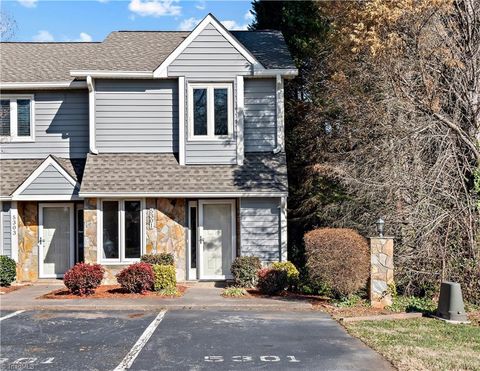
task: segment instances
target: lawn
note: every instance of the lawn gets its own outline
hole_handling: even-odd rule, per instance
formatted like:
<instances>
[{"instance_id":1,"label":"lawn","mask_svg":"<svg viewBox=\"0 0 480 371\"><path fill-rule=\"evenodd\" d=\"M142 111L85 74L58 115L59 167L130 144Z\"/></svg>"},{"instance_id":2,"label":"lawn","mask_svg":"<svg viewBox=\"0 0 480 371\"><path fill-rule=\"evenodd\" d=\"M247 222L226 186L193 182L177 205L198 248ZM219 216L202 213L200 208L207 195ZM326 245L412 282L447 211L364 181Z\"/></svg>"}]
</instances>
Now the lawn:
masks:
<instances>
[{"instance_id":1,"label":"lawn","mask_svg":"<svg viewBox=\"0 0 480 371\"><path fill-rule=\"evenodd\" d=\"M480 370L480 327L475 325L455 325L428 318L418 318L420 319L402 320L368 321L345 323L348 332L364 341L368 345L382 354L388 359L400 370Z\"/></svg>"}]
</instances>

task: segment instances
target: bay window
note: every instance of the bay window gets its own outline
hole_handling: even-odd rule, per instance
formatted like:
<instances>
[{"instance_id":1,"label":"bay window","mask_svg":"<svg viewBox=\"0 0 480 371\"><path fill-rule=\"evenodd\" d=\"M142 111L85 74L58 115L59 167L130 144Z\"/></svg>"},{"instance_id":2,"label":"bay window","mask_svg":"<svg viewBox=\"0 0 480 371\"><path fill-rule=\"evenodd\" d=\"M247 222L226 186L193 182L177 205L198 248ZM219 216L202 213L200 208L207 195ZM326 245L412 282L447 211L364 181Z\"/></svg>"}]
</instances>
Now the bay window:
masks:
<instances>
[{"instance_id":1,"label":"bay window","mask_svg":"<svg viewBox=\"0 0 480 371\"><path fill-rule=\"evenodd\" d=\"M34 140L34 102L33 95L1 95L0 100L0 136L3 141L30 141Z\"/></svg>"},{"instance_id":2,"label":"bay window","mask_svg":"<svg viewBox=\"0 0 480 371\"><path fill-rule=\"evenodd\" d=\"M233 130L233 88L231 83L211 83L207 84L201 83L190 83L189 88L189 140L198 140L227 139L232 136Z\"/></svg>"},{"instance_id":3,"label":"bay window","mask_svg":"<svg viewBox=\"0 0 480 371\"><path fill-rule=\"evenodd\" d=\"M142 200L102 200L102 245L101 260L104 262L110 262L115 263L128 262L134 260L138 260L141 256L143 248L143 235Z\"/></svg>"}]
</instances>

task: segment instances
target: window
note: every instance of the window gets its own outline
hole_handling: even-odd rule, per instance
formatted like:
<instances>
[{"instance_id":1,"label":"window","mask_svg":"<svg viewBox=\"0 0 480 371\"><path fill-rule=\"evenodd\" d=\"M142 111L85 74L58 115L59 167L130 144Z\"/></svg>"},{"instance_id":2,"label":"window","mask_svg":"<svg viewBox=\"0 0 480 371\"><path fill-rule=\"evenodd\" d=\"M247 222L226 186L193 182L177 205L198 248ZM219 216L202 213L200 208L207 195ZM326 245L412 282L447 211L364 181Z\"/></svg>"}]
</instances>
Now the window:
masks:
<instances>
[{"instance_id":1,"label":"window","mask_svg":"<svg viewBox=\"0 0 480 371\"><path fill-rule=\"evenodd\" d=\"M0 135L4 141L30 141L34 140L34 113L33 115L34 101L32 95L26 95L4 96L2 95L0 99Z\"/></svg>"},{"instance_id":2,"label":"window","mask_svg":"<svg viewBox=\"0 0 480 371\"><path fill-rule=\"evenodd\" d=\"M232 84L226 83L198 84L189 84L189 105L190 109L189 120L189 139L198 140L204 139L208 140L217 139L225 139L231 136L233 132L233 113L232 90Z\"/></svg>"},{"instance_id":3,"label":"window","mask_svg":"<svg viewBox=\"0 0 480 371\"><path fill-rule=\"evenodd\" d=\"M102 203L102 228L103 232L102 241L102 260L108 262L118 262L138 260L142 253L142 232L143 228L142 217L142 202L139 200L104 200Z\"/></svg>"}]
</instances>

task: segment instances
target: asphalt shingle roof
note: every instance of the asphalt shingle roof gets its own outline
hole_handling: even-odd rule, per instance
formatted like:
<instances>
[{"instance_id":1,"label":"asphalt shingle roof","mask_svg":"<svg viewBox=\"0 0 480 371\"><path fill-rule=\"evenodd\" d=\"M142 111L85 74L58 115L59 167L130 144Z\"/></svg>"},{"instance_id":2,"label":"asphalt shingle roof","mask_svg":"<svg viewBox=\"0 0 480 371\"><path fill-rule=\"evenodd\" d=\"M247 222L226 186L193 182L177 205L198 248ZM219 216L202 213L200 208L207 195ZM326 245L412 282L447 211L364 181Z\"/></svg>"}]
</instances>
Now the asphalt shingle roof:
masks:
<instances>
[{"instance_id":1,"label":"asphalt shingle roof","mask_svg":"<svg viewBox=\"0 0 480 371\"><path fill-rule=\"evenodd\" d=\"M9 197L37 168L46 159L2 159L0 162L0 197ZM52 156L71 176L79 182L81 182L86 160L84 159L65 159Z\"/></svg>"},{"instance_id":2,"label":"asphalt shingle roof","mask_svg":"<svg viewBox=\"0 0 480 371\"><path fill-rule=\"evenodd\" d=\"M0 43L0 82L39 82L72 81L70 70L149 71L154 71L191 32L181 31L118 31L110 33L102 43L62 43L8 42ZM282 35L280 31L230 31L267 69L286 69L295 68Z\"/></svg>"},{"instance_id":3,"label":"asphalt shingle roof","mask_svg":"<svg viewBox=\"0 0 480 371\"><path fill-rule=\"evenodd\" d=\"M213 192L217 193L240 192L271 192L286 193L288 188L286 161L285 154L258 153L246 155L244 165L198 165L180 166L177 160L173 154L118 154L110 154L88 155L80 191L80 196L84 193L94 193L98 194L109 193L193 193Z\"/></svg>"}]
</instances>

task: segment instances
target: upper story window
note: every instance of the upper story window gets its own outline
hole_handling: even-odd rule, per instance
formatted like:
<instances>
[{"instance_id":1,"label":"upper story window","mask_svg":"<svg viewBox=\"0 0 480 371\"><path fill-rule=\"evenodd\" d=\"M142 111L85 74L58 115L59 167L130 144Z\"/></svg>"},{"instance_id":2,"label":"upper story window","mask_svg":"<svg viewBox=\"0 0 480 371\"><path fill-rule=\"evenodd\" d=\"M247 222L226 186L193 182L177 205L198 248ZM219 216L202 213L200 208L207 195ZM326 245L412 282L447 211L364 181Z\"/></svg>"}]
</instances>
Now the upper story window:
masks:
<instances>
[{"instance_id":1,"label":"upper story window","mask_svg":"<svg viewBox=\"0 0 480 371\"><path fill-rule=\"evenodd\" d=\"M208 84L197 83L193 84L189 84L189 139L193 140L202 139L212 140L213 139L227 139L231 137L233 133L233 91L231 83L214 83Z\"/></svg>"},{"instance_id":2,"label":"upper story window","mask_svg":"<svg viewBox=\"0 0 480 371\"><path fill-rule=\"evenodd\" d=\"M0 98L0 136L3 141L34 141L34 102L33 95L2 95Z\"/></svg>"}]
</instances>

